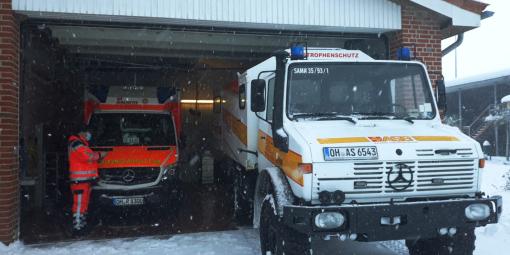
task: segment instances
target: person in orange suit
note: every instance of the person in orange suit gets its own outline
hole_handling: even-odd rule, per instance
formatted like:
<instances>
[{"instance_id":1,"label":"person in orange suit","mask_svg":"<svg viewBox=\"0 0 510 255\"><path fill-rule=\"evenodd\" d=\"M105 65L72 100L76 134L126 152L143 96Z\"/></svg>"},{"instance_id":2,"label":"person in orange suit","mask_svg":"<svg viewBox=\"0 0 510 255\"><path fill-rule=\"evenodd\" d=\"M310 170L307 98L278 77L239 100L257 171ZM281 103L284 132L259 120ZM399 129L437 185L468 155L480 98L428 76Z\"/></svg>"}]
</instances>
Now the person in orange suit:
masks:
<instances>
[{"instance_id":1,"label":"person in orange suit","mask_svg":"<svg viewBox=\"0 0 510 255\"><path fill-rule=\"evenodd\" d=\"M70 136L68 140L69 177L71 182L70 186L73 197L72 215L73 217L73 235L79 235L83 233L86 226L86 220L89 202L92 186L97 180L99 176L98 171L98 162L106 155L105 152L98 153L91 150L89 146L89 142L92 137L91 132L85 128L82 128L78 134Z\"/></svg>"}]
</instances>

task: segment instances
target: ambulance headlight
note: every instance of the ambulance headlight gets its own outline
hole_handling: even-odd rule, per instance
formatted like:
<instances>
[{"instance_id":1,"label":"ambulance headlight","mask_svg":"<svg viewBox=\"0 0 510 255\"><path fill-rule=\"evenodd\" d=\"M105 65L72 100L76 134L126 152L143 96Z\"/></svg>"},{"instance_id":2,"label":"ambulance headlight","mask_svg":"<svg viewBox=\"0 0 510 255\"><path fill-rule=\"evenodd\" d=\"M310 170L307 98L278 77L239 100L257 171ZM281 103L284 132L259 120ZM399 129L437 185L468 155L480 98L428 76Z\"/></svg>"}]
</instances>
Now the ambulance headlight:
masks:
<instances>
[{"instance_id":1,"label":"ambulance headlight","mask_svg":"<svg viewBox=\"0 0 510 255\"><path fill-rule=\"evenodd\" d=\"M345 218L343 214L338 212L322 212L324 213L320 213L315 216L315 224L318 228L325 229L333 229L338 228L344 224L345 220Z\"/></svg>"},{"instance_id":2,"label":"ambulance headlight","mask_svg":"<svg viewBox=\"0 0 510 255\"><path fill-rule=\"evenodd\" d=\"M472 204L466 207L465 210L465 216L469 219L473 221L478 221L487 219L490 215L491 210L489 206L485 204L477 203L476 204Z\"/></svg>"},{"instance_id":3,"label":"ambulance headlight","mask_svg":"<svg viewBox=\"0 0 510 255\"><path fill-rule=\"evenodd\" d=\"M174 176L176 171L175 165L169 165L165 167L163 167L162 171L162 180L166 180Z\"/></svg>"}]
</instances>

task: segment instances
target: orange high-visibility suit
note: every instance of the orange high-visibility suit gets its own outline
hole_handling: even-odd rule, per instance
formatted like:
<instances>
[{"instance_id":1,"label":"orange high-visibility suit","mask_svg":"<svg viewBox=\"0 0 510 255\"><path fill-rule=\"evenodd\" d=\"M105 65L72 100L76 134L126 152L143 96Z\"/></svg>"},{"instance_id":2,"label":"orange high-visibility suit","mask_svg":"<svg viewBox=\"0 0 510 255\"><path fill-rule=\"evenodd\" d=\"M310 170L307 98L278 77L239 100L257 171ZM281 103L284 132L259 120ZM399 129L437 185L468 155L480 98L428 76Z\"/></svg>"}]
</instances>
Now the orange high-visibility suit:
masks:
<instances>
[{"instance_id":1,"label":"orange high-visibility suit","mask_svg":"<svg viewBox=\"0 0 510 255\"><path fill-rule=\"evenodd\" d=\"M85 215L88 211L89 200L91 191L91 185L98 177L98 162L100 158L100 154L91 150L87 140L80 136L70 136L69 141L68 155L69 161L69 170L71 185L71 189L73 196L73 205L72 209L73 217L73 226L76 230L80 230L84 228L86 223L85 220Z\"/></svg>"}]
</instances>

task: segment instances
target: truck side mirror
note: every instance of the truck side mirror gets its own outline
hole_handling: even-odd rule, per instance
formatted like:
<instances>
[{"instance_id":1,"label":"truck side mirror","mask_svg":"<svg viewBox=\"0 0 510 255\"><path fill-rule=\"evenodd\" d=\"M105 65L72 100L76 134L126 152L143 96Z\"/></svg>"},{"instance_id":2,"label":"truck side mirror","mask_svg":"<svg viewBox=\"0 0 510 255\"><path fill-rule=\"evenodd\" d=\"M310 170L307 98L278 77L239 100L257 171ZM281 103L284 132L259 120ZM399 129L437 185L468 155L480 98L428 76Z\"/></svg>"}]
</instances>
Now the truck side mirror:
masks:
<instances>
[{"instance_id":1,"label":"truck side mirror","mask_svg":"<svg viewBox=\"0 0 510 255\"><path fill-rule=\"evenodd\" d=\"M265 111L265 89L266 83L264 79L256 79L251 81L251 95L250 99L251 103L251 111L256 112L261 112Z\"/></svg>"},{"instance_id":2,"label":"truck side mirror","mask_svg":"<svg viewBox=\"0 0 510 255\"><path fill-rule=\"evenodd\" d=\"M444 114L446 112L447 108L446 94L446 90L444 80L438 80L436 81L437 97L436 97L438 109Z\"/></svg>"}]
</instances>

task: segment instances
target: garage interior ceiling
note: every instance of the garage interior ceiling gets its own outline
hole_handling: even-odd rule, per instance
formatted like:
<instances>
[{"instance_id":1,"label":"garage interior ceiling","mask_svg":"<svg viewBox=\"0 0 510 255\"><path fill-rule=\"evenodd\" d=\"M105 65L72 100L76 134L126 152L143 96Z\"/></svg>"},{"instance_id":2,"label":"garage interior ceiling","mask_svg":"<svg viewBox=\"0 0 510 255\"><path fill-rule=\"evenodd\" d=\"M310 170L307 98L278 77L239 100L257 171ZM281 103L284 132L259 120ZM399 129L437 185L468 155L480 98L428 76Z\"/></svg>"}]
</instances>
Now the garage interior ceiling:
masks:
<instances>
[{"instance_id":1,"label":"garage interior ceiling","mask_svg":"<svg viewBox=\"0 0 510 255\"><path fill-rule=\"evenodd\" d=\"M214 32L180 31L148 29L126 28L96 27L72 26L60 26L56 25L49 27L52 32L52 36L56 38L61 45L68 49L70 53L85 55L105 55L159 57L164 58L184 58L205 59L209 58L238 59L263 58L268 56L275 50L289 47L290 43L297 42L311 41L309 46L336 47L342 47L345 39L337 37L315 37L311 40L305 36L260 34L256 33Z\"/></svg>"}]
</instances>

